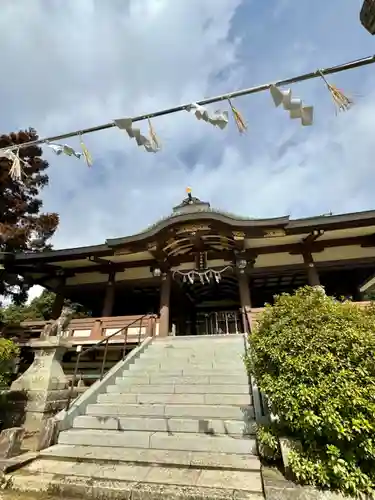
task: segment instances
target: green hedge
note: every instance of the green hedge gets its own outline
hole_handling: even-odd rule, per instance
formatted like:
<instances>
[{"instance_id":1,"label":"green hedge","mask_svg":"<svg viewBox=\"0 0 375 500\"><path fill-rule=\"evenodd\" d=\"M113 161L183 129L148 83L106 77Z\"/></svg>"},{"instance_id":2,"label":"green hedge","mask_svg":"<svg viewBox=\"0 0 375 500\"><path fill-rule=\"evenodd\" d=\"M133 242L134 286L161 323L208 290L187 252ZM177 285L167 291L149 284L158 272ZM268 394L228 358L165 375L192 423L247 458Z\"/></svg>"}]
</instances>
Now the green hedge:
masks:
<instances>
[{"instance_id":1,"label":"green hedge","mask_svg":"<svg viewBox=\"0 0 375 500\"><path fill-rule=\"evenodd\" d=\"M19 348L10 340L0 338L0 389L6 387L10 377L12 374L13 363L15 359L19 352Z\"/></svg>"},{"instance_id":2,"label":"green hedge","mask_svg":"<svg viewBox=\"0 0 375 500\"><path fill-rule=\"evenodd\" d=\"M375 486L375 306L362 309L348 301L342 302L327 296L321 288L304 287L292 295L284 294L276 298L274 306L267 306L250 338L251 348L247 363L261 390L272 402L272 410L278 417L278 423L268 430L262 428L259 435L266 446L270 447L274 435L287 436L301 441L302 450L289 452L289 465L294 475L301 483L339 490L349 494L371 491Z\"/></svg>"}]
</instances>

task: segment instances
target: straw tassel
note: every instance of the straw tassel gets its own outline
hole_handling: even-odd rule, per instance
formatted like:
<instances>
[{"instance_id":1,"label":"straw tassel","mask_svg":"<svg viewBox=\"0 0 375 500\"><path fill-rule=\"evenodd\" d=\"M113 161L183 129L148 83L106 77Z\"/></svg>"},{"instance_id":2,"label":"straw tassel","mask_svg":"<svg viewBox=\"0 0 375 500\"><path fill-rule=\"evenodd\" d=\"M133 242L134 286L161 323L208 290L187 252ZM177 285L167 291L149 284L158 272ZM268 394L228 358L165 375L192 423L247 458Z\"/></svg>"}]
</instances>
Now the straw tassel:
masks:
<instances>
[{"instance_id":1,"label":"straw tassel","mask_svg":"<svg viewBox=\"0 0 375 500\"><path fill-rule=\"evenodd\" d=\"M350 109L353 105L354 101L347 96L335 86L329 83L321 71L319 73L325 84L330 93L336 108L336 110L341 111L346 111Z\"/></svg>"},{"instance_id":2,"label":"straw tassel","mask_svg":"<svg viewBox=\"0 0 375 500\"><path fill-rule=\"evenodd\" d=\"M22 179L22 168L20 159L18 155L18 150L17 152L14 156L13 161L9 174L12 180L19 181Z\"/></svg>"},{"instance_id":3,"label":"straw tassel","mask_svg":"<svg viewBox=\"0 0 375 500\"><path fill-rule=\"evenodd\" d=\"M12 165L9 171L9 175L13 181L17 181L22 182L22 175L26 175L23 170L22 165L28 166L26 161L22 160L19 156L19 148L14 151L10 150L6 150L2 152L1 156L6 158L11 161L12 161Z\"/></svg>"},{"instance_id":4,"label":"straw tassel","mask_svg":"<svg viewBox=\"0 0 375 500\"><path fill-rule=\"evenodd\" d=\"M149 133L151 140L152 145L156 150L160 150L161 148L161 144L154 130L150 119L148 117Z\"/></svg>"},{"instance_id":5,"label":"straw tassel","mask_svg":"<svg viewBox=\"0 0 375 500\"><path fill-rule=\"evenodd\" d=\"M80 143L84 158L88 167L90 167L93 165L93 161L92 157L85 144L83 141L81 134L80 137Z\"/></svg>"},{"instance_id":6,"label":"straw tassel","mask_svg":"<svg viewBox=\"0 0 375 500\"><path fill-rule=\"evenodd\" d=\"M239 132L241 134L247 131L247 125L243 117L239 111L234 107L230 99L228 97L228 101L231 108L231 110Z\"/></svg>"}]
</instances>

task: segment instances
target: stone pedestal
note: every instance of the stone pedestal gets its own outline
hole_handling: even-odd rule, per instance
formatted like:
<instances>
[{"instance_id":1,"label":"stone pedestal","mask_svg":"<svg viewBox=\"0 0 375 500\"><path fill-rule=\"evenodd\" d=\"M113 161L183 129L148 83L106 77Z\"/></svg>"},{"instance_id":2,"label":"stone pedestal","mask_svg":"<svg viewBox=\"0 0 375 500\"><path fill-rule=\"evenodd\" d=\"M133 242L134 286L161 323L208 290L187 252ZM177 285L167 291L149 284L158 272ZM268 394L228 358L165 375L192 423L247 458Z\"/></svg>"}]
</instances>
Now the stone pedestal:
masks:
<instances>
[{"instance_id":1,"label":"stone pedestal","mask_svg":"<svg viewBox=\"0 0 375 500\"><path fill-rule=\"evenodd\" d=\"M59 411L64 408L68 397L69 389L69 384L61 365L62 356L66 350L71 345L66 340L60 337L49 337L43 340L32 341L30 345L35 353L35 357L32 364L19 378L15 380L11 386L11 391L21 392L25 394L26 399L25 414L25 419L23 425L26 430L31 432L40 430L46 419L54 415Z\"/></svg>"}]
</instances>

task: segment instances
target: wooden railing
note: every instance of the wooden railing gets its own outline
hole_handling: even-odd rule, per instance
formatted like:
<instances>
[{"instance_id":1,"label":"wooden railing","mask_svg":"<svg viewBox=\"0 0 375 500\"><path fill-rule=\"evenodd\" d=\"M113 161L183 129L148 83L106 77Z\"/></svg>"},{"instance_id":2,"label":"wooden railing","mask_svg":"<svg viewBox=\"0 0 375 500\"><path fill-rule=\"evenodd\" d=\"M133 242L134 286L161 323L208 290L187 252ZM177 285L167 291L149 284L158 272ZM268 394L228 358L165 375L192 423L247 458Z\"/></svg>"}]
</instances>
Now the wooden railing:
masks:
<instances>
[{"instance_id":1,"label":"wooden railing","mask_svg":"<svg viewBox=\"0 0 375 500\"><path fill-rule=\"evenodd\" d=\"M94 344L131 324L128 331L128 344L132 343L136 344L138 340L140 315L133 315L131 316L123 316L73 319L66 330L63 335L74 345L79 345ZM40 337L46 325L52 322L40 321L26 321L16 326L9 326L0 331L0 335L9 338L15 338L20 345L25 344ZM159 333L159 318L150 315L143 318L141 335L143 339L148 336L157 336ZM248 315L251 329L255 324L258 316L263 312L264 308L252 308ZM123 340L123 334L119 333L110 339L110 344L121 344ZM355 302L359 307L367 307L371 302L369 301Z\"/></svg>"},{"instance_id":2,"label":"wooden railing","mask_svg":"<svg viewBox=\"0 0 375 500\"><path fill-rule=\"evenodd\" d=\"M120 344L123 342L124 332L127 326L128 337L127 344L138 343L140 322L142 321L141 332L141 339L150 336L158 335L159 331L159 319L154 315L135 315L131 316L120 316L114 317L88 318L72 319L67 328L63 333L63 337L70 341L74 345L83 345L96 343L111 336L109 344ZM2 333L6 338L15 337L20 344L24 344L40 337L44 329L52 321L24 321L20 325L7 327ZM117 332L118 334L112 335Z\"/></svg>"}]
</instances>

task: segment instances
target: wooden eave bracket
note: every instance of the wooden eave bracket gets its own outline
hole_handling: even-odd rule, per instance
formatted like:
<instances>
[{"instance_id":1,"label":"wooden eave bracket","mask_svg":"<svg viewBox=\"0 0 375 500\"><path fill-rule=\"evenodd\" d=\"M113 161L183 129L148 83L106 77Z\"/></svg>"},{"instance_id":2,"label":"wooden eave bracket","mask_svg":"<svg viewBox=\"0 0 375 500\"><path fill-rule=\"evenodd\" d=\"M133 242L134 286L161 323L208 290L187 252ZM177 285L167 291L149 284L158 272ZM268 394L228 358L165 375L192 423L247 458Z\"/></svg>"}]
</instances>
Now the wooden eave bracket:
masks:
<instances>
[{"instance_id":1,"label":"wooden eave bracket","mask_svg":"<svg viewBox=\"0 0 375 500\"><path fill-rule=\"evenodd\" d=\"M308 246L318 239L319 238L324 234L324 230L318 229L317 230L313 230L308 236L302 239L302 244L306 246Z\"/></svg>"},{"instance_id":2,"label":"wooden eave bracket","mask_svg":"<svg viewBox=\"0 0 375 500\"><path fill-rule=\"evenodd\" d=\"M325 248L318 248L320 249L313 248L313 245L316 240L324 234L324 230L318 229L320 230L313 230L309 235L302 239L300 243L296 243L296 249L289 252L290 255L302 255L305 253L310 253L314 252L315 253L322 252Z\"/></svg>"},{"instance_id":3,"label":"wooden eave bracket","mask_svg":"<svg viewBox=\"0 0 375 500\"><path fill-rule=\"evenodd\" d=\"M152 256L155 260L156 266L154 267L159 267L162 272L164 273L168 272L171 268L171 264L168 260L168 256L159 246L153 245L149 245L147 249L147 250Z\"/></svg>"}]
</instances>

